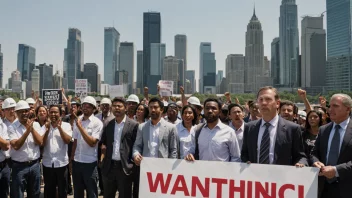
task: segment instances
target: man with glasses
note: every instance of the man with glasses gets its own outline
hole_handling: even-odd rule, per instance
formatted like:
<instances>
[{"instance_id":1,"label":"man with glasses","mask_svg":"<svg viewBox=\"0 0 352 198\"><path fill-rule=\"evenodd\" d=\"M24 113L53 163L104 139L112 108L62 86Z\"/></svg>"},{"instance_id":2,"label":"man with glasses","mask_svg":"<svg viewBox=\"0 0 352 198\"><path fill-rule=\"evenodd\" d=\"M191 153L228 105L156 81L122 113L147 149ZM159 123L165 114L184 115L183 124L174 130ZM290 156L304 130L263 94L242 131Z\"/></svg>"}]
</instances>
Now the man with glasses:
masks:
<instances>
[{"instance_id":1,"label":"man with glasses","mask_svg":"<svg viewBox=\"0 0 352 198\"><path fill-rule=\"evenodd\" d=\"M164 118L166 121L172 124L176 125L181 122L181 119L178 119L178 111L179 111L176 104L174 103L169 103L167 107L167 117Z\"/></svg>"},{"instance_id":2,"label":"man with glasses","mask_svg":"<svg viewBox=\"0 0 352 198\"><path fill-rule=\"evenodd\" d=\"M39 166L40 149L39 148L43 141L41 128L38 122L31 121L29 118L30 107L26 101L20 100L16 105L15 110L18 118L19 119L9 126L8 131L11 147L12 169L11 197L22 198L24 197L25 184L26 186L27 197L34 197L39 198L40 194L40 164Z\"/></svg>"}]
</instances>

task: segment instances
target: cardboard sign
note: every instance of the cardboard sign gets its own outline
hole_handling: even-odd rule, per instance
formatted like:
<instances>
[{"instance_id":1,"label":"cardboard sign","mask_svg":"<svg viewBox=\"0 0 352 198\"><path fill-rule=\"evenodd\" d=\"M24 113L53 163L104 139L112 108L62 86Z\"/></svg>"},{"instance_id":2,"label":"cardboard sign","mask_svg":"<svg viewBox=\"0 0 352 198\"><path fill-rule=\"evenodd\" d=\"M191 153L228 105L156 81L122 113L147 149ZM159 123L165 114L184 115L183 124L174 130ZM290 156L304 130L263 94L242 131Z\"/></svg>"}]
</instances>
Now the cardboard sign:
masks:
<instances>
[{"instance_id":1,"label":"cardboard sign","mask_svg":"<svg viewBox=\"0 0 352 198\"><path fill-rule=\"evenodd\" d=\"M42 95L43 105L49 106L53 105L57 105L62 104L62 90L58 89L43 89L42 91Z\"/></svg>"},{"instance_id":2,"label":"cardboard sign","mask_svg":"<svg viewBox=\"0 0 352 198\"><path fill-rule=\"evenodd\" d=\"M170 81L160 80L159 83L159 92L160 96L172 96L174 87L174 81Z\"/></svg>"},{"instance_id":3,"label":"cardboard sign","mask_svg":"<svg viewBox=\"0 0 352 198\"><path fill-rule=\"evenodd\" d=\"M75 82L75 96L80 98L80 99L82 102L87 95L88 93L88 83L87 79L76 79Z\"/></svg>"},{"instance_id":4,"label":"cardboard sign","mask_svg":"<svg viewBox=\"0 0 352 198\"><path fill-rule=\"evenodd\" d=\"M187 162L187 160L154 158L143 157L141 164L139 196L142 197L203 197L250 198L263 197L308 198L317 197L318 187L318 179L319 169L311 167L299 168L292 166L266 165L231 162L203 161Z\"/></svg>"}]
</instances>

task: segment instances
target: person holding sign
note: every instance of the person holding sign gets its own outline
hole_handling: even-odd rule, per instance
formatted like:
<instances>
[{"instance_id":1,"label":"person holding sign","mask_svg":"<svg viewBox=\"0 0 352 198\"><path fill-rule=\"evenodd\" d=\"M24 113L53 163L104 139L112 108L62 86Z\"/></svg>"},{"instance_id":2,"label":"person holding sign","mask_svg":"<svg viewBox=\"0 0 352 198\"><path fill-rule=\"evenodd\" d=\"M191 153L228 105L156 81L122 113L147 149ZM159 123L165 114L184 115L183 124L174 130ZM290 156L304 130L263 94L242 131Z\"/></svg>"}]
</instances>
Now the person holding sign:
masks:
<instances>
[{"instance_id":1,"label":"person holding sign","mask_svg":"<svg viewBox=\"0 0 352 198\"><path fill-rule=\"evenodd\" d=\"M242 162L265 164L288 165L294 165L302 167L308 164L304 149L302 138L302 134L300 126L292 122L285 120L278 115L277 110L280 106L280 99L276 89L268 86L260 89L257 94L257 99L262 117L260 120L249 122L245 127L243 134L243 142L241 156Z\"/></svg>"},{"instance_id":2,"label":"person holding sign","mask_svg":"<svg viewBox=\"0 0 352 198\"><path fill-rule=\"evenodd\" d=\"M352 144L351 140L352 136L352 124L350 116L351 113L352 101L351 97L345 94L335 94L331 97L330 104L330 118L332 122L319 128L319 133L315 142L315 146L312 151L311 156L314 167L320 168L319 181L318 187L319 191L319 196L323 198L347 198L351 197L352 191L351 185L352 183Z\"/></svg>"},{"instance_id":3,"label":"person holding sign","mask_svg":"<svg viewBox=\"0 0 352 198\"><path fill-rule=\"evenodd\" d=\"M43 142L42 134L41 128L38 122L31 121L29 118L30 107L26 101L20 100L16 105L15 110L18 118L19 119L9 126L8 131L11 147L12 169L11 197L22 198L24 197L25 184L26 186L27 197L34 197L39 198L40 194L40 167L39 163L40 151L39 146L41 146Z\"/></svg>"},{"instance_id":4,"label":"person holding sign","mask_svg":"<svg viewBox=\"0 0 352 198\"><path fill-rule=\"evenodd\" d=\"M58 194L60 198L67 197L67 177L67 166L69 162L67 151L68 149L68 144L70 143L72 135L72 130L70 124L65 122L62 122L60 117L61 113L61 108L57 105L52 105L49 110L50 120L52 122L48 122L42 127L42 131L45 131L43 142L44 149L43 156L43 173L45 186L44 189L44 193L45 197L56 197L56 188L58 188Z\"/></svg>"},{"instance_id":5,"label":"person holding sign","mask_svg":"<svg viewBox=\"0 0 352 198\"><path fill-rule=\"evenodd\" d=\"M98 143L102 134L103 124L99 119L95 117L93 113L96 107L96 100L90 96L86 96L82 104L83 116L76 118L73 130L73 134L74 142L72 150L73 161L72 166L72 171L74 191L74 196L79 198L84 197L84 189L88 198L97 198L98 196L97 182L98 178L97 165L97 160L98 158L97 153Z\"/></svg>"}]
</instances>

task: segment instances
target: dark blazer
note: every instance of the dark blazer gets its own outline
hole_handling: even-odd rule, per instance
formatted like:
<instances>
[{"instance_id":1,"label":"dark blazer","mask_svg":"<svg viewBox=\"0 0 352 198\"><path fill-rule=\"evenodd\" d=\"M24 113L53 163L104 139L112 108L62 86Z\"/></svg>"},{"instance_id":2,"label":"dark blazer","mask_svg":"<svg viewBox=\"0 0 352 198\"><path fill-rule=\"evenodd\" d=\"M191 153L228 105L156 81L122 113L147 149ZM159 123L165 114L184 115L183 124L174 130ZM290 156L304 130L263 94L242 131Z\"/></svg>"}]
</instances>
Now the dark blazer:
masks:
<instances>
[{"instance_id":1,"label":"dark blazer","mask_svg":"<svg viewBox=\"0 0 352 198\"><path fill-rule=\"evenodd\" d=\"M134 164L132 161L132 149L136 138L138 127L138 123L126 116L126 120L124 126L122 130L121 138L121 142L119 150L122 166L125 173L127 175L131 174ZM115 122L115 118L108 123L108 125L104 128L102 136L101 141L106 147L106 154L103 160L101 169L103 175L107 176L109 174L112 157L113 149L114 136Z\"/></svg>"},{"instance_id":2,"label":"dark blazer","mask_svg":"<svg viewBox=\"0 0 352 198\"><path fill-rule=\"evenodd\" d=\"M103 122L103 126L104 128L108 125L111 120L115 119L115 117L111 111L110 114L110 115L105 118ZM98 113L100 114L95 115L95 117L99 118L101 121L102 115L102 113Z\"/></svg>"},{"instance_id":3,"label":"dark blazer","mask_svg":"<svg viewBox=\"0 0 352 198\"><path fill-rule=\"evenodd\" d=\"M348 123L341 147L336 169L339 175L339 188L341 197L346 198L350 198L352 194L352 145L352 120ZM311 158L314 163L319 161L326 165L326 158L328 147L328 142L331 131L333 127L333 122L328 124L320 127L318 136L311 154ZM319 177L319 184L318 187L320 195L324 187L326 178L322 176L323 177Z\"/></svg>"},{"instance_id":4,"label":"dark blazer","mask_svg":"<svg viewBox=\"0 0 352 198\"><path fill-rule=\"evenodd\" d=\"M302 134L300 126L294 123L279 117L277 128L276 139L274 151L275 151L273 164L280 165L294 165L299 162L308 166L307 159L305 154L303 145ZM241 153L241 157L243 163L249 161L252 163L258 163L257 157L258 151L257 145L259 130L261 125L262 119L254 121L246 123L243 136L243 143Z\"/></svg>"}]
</instances>

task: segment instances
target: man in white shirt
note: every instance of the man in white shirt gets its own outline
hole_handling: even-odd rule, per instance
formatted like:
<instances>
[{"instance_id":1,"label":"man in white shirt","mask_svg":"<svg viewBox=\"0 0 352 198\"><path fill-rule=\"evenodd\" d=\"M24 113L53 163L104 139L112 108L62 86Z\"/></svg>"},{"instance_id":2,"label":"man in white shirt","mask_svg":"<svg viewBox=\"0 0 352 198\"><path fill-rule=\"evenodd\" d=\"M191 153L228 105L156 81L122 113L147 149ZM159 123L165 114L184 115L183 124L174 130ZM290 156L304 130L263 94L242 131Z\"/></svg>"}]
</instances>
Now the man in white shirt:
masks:
<instances>
[{"instance_id":1,"label":"man in white shirt","mask_svg":"<svg viewBox=\"0 0 352 198\"><path fill-rule=\"evenodd\" d=\"M240 150L242 147L243 139L243 135L245 124L244 120L244 115L243 111L244 109L241 105L232 103L228 106L229 116L231 120L229 122L229 126L233 129L234 129L236 134L237 140L239 144Z\"/></svg>"},{"instance_id":2,"label":"man in white shirt","mask_svg":"<svg viewBox=\"0 0 352 198\"><path fill-rule=\"evenodd\" d=\"M67 182L66 178L67 174L67 166L69 162L67 151L69 146L67 144L71 142L72 133L71 124L61 121L61 108L57 105L52 105L49 110L49 114L51 123L44 125L41 129L45 132L43 142L44 149L42 161L43 165L43 173L45 186L44 189L44 193L45 197L56 197L56 188L58 188L58 193L59 197L67 197Z\"/></svg>"},{"instance_id":3,"label":"man in white shirt","mask_svg":"<svg viewBox=\"0 0 352 198\"><path fill-rule=\"evenodd\" d=\"M84 190L86 190L86 196L92 198L98 197L97 180L98 180L97 163L98 156L97 158L98 143L100 139L102 132L103 127L103 123L97 118L93 114L96 108L96 102L94 98L90 96L86 96L82 104L83 116L76 119L75 124L73 130L73 134L74 142L72 150L72 156L74 156L74 160L72 166L72 171L74 191L74 197L84 197Z\"/></svg>"},{"instance_id":4,"label":"man in white shirt","mask_svg":"<svg viewBox=\"0 0 352 198\"><path fill-rule=\"evenodd\" d=\"M0 165L0 197L8 197L9 193L10 175L10 169L7 163L6 158L5 151L9 150L10 146L9 139L7 131L7 127L0 118Z\"/></svg>"},{"instance_id":5,"label":"man in white shirt","mask_svg":"<svg viewBox=\"0 0 352 198\"><path fill-rule=\"evenodd\" d=\"M27 196L39 198L40 194L40 165L39 163L40 151L39 147L42 145L43 139L42 135L41 128L38 122L34 122L29 119L30 108L27 102L20 100L16 105L15 110L18 118L19 119L9 126L8 131L11 147L12 169L11 197L22 198L24 197L24 189L26 185Z\"/></svg>"}]
</instances>

